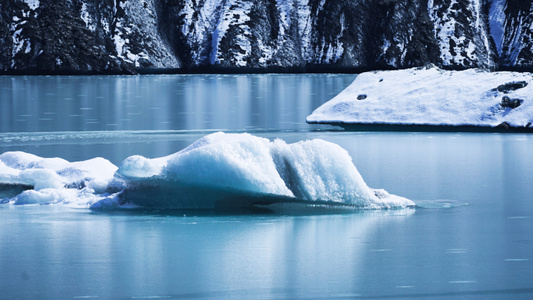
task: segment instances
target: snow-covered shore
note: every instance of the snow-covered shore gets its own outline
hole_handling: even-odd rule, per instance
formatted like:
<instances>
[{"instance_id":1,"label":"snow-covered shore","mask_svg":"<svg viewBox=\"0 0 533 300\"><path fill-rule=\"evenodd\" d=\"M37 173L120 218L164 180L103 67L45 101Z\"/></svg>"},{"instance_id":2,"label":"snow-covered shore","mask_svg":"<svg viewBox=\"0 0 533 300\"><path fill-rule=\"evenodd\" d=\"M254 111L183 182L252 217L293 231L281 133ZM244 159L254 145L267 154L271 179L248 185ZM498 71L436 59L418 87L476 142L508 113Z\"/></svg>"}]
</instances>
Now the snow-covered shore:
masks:
<instances>
[{"instance_id":1,"label":"snow-covered shore","mask_svg":"<svg viewBox=\"0 0 533 300\"><path fill-rule=\"evenodd\" d=\"M405 70L366 72L357 76L353 83L335 97L315 110L307 119L308 123L351 125L395 125L420 127L424 126L454 128L504 129L508 128L533 131L533 77L532 73L506 72L492 72L473 69L462 71L447 71L436 68L414 68Z\"/></svg>"}]
</instances>

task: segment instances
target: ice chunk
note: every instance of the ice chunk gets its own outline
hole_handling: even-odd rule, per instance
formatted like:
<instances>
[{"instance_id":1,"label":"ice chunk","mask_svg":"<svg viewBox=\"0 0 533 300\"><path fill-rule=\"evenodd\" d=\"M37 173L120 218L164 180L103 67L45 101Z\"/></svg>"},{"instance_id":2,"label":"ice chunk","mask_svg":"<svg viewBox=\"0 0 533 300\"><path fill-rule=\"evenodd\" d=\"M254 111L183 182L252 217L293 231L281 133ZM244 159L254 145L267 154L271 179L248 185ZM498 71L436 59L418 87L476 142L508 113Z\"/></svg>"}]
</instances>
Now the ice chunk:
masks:
<instances>
[{"instance_id":1,"label":"ice chunk","mask_svg":"<svg viewBox=\"0 0 533 300\"><path fill-rule=\"evenodd\" d=\"M14 198L14 204L20 205L31 204L53 204L62 202L66 198L75 198L75 194L72 190L50 189L45 189L41 190L28 190L23 192Z\"/></svg>"},{"instance_id":2,"label":"ice chunk","mask_svg":"<svg viewBox=\"0 0 533 300\"><path fill-rule=\"evenodd\" d=\"M107 194L109 193L97 194L93 189L85 188L80 190L76 189L58 188L46 188L48 189L34 190L27 190L12 198L11 202L16 205L26 205L30 204L47 205L57 204L62 205L67 205L73 207L80 207L85 208L98 203L103 208L104 204L111 203L118 203L117 193Z\"/></svg>"},{"instance_id":3,"label":"ice chunk","mask_svg":"<svg viewBox=\"0 0 533 300\"><path fill-rule=\"evenodd\" d=\"M412 207L414 203L407 199L369 188L357 170L348 152L335 144L321 140L312 140L289 144L279 139L274 141L248 134L227 134L220 132L204 137L183 150L168 156L152 159L137 155L126 158L118 168L102 157L80 162L71 162L58 158L43 158L23 152L6 152L0 156L0 196L10 199L0 199L0 203L27 204L62 204L100 209L128 208L137 206L168 209L199 209L273 207L284 207L276 204L296 204L300 206L314 205L322 207L341 206L350 210Z\"/></svg>"},{"instance_id":4,"label":"ice chunk","mask_svg":"<svg viewBox=\"0 0 533 300\"><path fill-rule=\"evenodd\" d=\"M7 152L0 155L0 190L3 190L2 197L12 197L13 191L22 192L9 201L18 204L45 204L68 203L85 206L100 200L98 194L103 194L109 189L117 167L104 158L94 158L86 161L70 162L60 158L44 158L22 152ZM6 202L6 198L1 201L0 202Z\"/></svg>"},{"instance_id":5,"label":"ice chunk","mask_svg":"<svg viewBox=\"0 0 533 300\"><path fill-rule=\"evenodd\" d=\"M278 156L278 167L286 182L291 188L297 197L306 200L317 200L341 202L352 204L369 204L374 197L373 193L366 185L353 163L348 153L338 145L321 140L305 141L290 145L277 139L274 143L275 152Z\"/></svg>"},{"instance_id":6,"label":"ice chunk","mask_svg":"<svg viewBox=\"0 0 533 300\"><path fill-rule=\"evenodd\" d=\"M69 162L60 158L42 158L35 155L23 152L17 151L13 152L6 152L0 155L0 161L9 167L20 170L30 168L43 168L58 169L67 166Z\"/></svg>"},{"instance_id":7,"label":"ice chunk","mask_svg":"<svg viewBox=\"0 0 533 300\"><path fill-rule=\"evenodd\" d=\"M122 162L117 172L118 175L131 180L135 179L139 179L152 177L160 174L164 165L166 165L166 161L159 159L148 159L139 155L135 155L129 157Z\"/></svg>"},{"instance_id":8,"label":"ice chunk","mask_svg":"<svg viewBox=\"0 0 533 300\"><path fill-rule=\"evenodd\" d=\"M117 167L107 160L102 158L94 158L86 161L76 162L69 162L60 158L43 158L30 154L22 152L7 152L0 155L0 183L9 184L20 184L33 186L37 190L47 188L57 188L65 186L69 187L91 184L95 187L107 186L106 182L112 179Z\"/></svg>"},{"instance_id":9,"label":"ice chunk","mask_svg":"<svg viewBox=\"0 0 533 300\"><path fill-rule=\"evenodd\" d=\"M133 156L126 159L120 166L117 174L127 181L137 181L142 178L151 178L156 177L164 180L178 182L184 185L206 186L247 191L255 193L274 194L293 196L278 173L274 160L271 154L270 141L266 139L244 134L239 135L233 134L215 133L201 139L182 151L168 157L155 159L148 159L138 156Z\"/></svg>"},{"instance_id":10,"label":"ice chunk","mask_svg":"<svg viewBox=\"0 0 533 300\"><path fill-rule=\"evenodd\" d=\"M205 137L182 151L167 157L152 160L137 156L128 158L120 165L117 175L125 182L126 188L121 196L125 201L143 206L174 208L213 208L236 205L241 206L266 205L276 202L302 201L311 203L315 202L356 206L362 208L380 208L405 207L415 205L411 201L403 198L389 195L385 192L377 192L366 185L347 152L338 145L321 140L306 141L293 144L287 144L280 140L272 141L247 134L234 134L216 133Z\"/></svg>"}]
</instances>

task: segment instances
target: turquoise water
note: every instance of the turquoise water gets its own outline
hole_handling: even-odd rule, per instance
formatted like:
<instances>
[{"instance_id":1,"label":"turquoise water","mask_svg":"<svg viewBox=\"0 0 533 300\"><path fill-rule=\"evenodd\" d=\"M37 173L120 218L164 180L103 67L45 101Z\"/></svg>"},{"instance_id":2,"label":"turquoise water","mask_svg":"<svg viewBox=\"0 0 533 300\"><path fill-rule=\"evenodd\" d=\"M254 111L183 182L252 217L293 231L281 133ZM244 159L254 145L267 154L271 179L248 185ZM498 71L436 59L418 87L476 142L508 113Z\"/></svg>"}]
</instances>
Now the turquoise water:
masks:
<instances>
[{"instance_id":1,"label":"turquoise water","mask_svg":"<svg viewBox=\"0 0 533 300\"><path fill-rule=\"evenodd\" d=\"M0 77L0 151L23 151L46 157L60 157L73 161L101 156L117 164L130 155L139 154L149 157L164 156L180 150L204 135L215 131L248 132L272 139L281 138L289 142L317 138L337 143L348 151L367 185L412 199L420 206L415 209L394 211L315 215L223 215L211 213L155 211L101 213L58 206L22 206L0 205L0 298L103 298L208 298L296 299L301 298L391 298L530 299L533 292L533 136L522 134L352 132L345 132L333 127L309 126L304 119L315 108L338 93L354 79L355 75L269 75L191 75L72 77Z\"/></svg>"}]
</instances>

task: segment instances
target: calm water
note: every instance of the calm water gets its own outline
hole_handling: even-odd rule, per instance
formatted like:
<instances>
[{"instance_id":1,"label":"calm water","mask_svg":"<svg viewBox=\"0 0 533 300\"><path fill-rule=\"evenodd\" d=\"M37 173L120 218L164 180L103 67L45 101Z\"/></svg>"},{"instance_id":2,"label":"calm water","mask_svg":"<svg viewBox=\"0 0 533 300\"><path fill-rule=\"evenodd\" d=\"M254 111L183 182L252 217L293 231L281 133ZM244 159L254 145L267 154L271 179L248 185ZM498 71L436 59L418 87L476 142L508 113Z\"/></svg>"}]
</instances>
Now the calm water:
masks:
<instances>
[{"instance_id":1,"label":"calm water","mask_svg":"<svg viewBox=\"0 0 533 300\"><path fill-rule=\"evenodd\" d=\"M202 136L214 131L247 132L273 139L279 137L289 142L319 138L337 143L348 150L369 186L410 198L424 207L412 210L358 213L338 215L209 215L162 213L100 213L54 206L20 206L0 205L0 298L99 298L103 299L160 298L292 299L305 298L390 298L531 299L533 293L533 136L520 134L346 132L330 127L318 127L305 124L305 117L315 108L338 93L354 79L354 75L181 75L175 76L97 77L0 77L0 152L20 150L48 157L58 156L72 161L102 156L117 164L129 155L162 156L178 151Z\"/></svg>"}]
</instances>

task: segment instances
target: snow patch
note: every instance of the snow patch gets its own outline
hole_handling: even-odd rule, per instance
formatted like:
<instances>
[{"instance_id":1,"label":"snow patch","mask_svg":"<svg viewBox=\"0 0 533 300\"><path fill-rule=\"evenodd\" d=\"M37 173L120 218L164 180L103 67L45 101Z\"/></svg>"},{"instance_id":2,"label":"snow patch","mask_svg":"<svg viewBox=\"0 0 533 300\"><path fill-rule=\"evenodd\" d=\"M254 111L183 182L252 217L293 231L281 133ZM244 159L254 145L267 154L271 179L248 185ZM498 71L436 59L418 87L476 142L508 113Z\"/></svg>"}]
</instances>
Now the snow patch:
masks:
<instances>
[{"instance_id":1,"label":"snow patch","mask_svg":"<svg viewBox=\"0 0 533 300\"><path fill-rule=\"evenodd\" d=\"M435 4L433 0L428 0L428 7L429 16L434 25L434 33L440 48L441 58L443 65L450 66L456 65L468 67L472 66L471 62L476 63L481 59L476 50L479 47L484 47L483 52L490 53L489 39L487 35L484 23L481 19L481 4L479 0L467 0L468 6L462 7L457 0L453 0L440 4ZM492 65L489 54L487 56L486 65ZM458 20L465 19L467 24L459 23ZM472 33L468 38L466 33L472 29ZM479 43L478 47L475 43Z\"/></svg>"},{"instance_id":2,"label":"snow patch","mask_svg":"<svg viewBox=\"0 0 533 300\"><path fill-rule=\"evenodd\" d=\"M445 71L437 68L419 69L414 68L405 70L372 72L363 73L357 76L353 83L338 95L317 109L307 118L307 122L331 123L395 124L443 125L497 126L505 122L510 126L519 127L529 126L533 121L533 78L529 73L507 72L491 72L472 69L464 71ZM525 82L526 86L518 89L505 92L497 90L498 86L513 82ZM513 109L501 104L504 96L522 101L521 105Z\"/></svg>"},{"instance_id":3,"label":"snow patch","mask_svg":"<svg viewBox=\"0 0 533 300\"><path fill-rule=\"evenodd\" d=\"M87 9L87 5L84 1L84 3L82 3L82 7L81 9L80 16L86 25L89 30L94 32L97 28L97 26L96 24L89 13Z\"/></svg>"},{"instance_id":4,"label":"snow patch","mask_svg":"<svg viewBox=\"0 0 533 300\"><path fill-rule=\"evenodd\" d=\"M234 38L234 40L239 49L238 49L232 54L235 59L232 65L243 67L247 65L246 59L251 55L251 44L250 40L251 36L249 24L247 24L250 20L249 15L251 11L253 3L249 1L241 0L230 0L223 3L217 8L221 10L220 18L218 20L212 35L212 50L210 58L211 64L219 64L222 60L222 53L219 48L222 40L225 36L230 28L235 27L239 28L239 32Z\"/></svg>"},{"instance_id":5,"label":"snow patch","mask_svg":"<svg viewBox=\"0 0 533 300\"><path fill-rule=\"evenodd\" d=\"M162 38L159 32L159 28L156 10L156 4L152 1L125 1L119 3L119 8L115 7L114 29L112 33L112 37L118 57L127 62L132 63L134 67L146 67L145 62L154 67L179 67L179 63L172 53L168 44ZM116 11L120 9L124 10L124 17L117 17ZM109 32L109 24L102 24L104 31Z\"/></svg>"},{"instance_id":6,"label":"snow patch","mask_svg":"<svg viewBox=\"0 0 533 300\"><path fill-rule=\"evenodd\" d=\"M11 29L13 33L12 36L13 47L12 52L12 57L14 58L16 54L17 54L21 51L24 46L25 43L29 43L30 42L26 39L22 38L22 28L16 29L16 25L12 25ZM25 21L22 22L17 25L22 25L27 22ZM14 66L14 59L12 62L12 69Z\"/></svg>"},{"instance_id":7,"label":"snow patch","mask_svg":"<svg viewBox=\"0 0 533 300\"><path fill-rule=\"evenodd\" d=\"M311 62L312 58L311 34L312 28L312 21L309 0L296 0L297 5L298 19L298 28L300 40L302 57L307 63Z\"/></svg>"},{"instance_id":8,"label":"snow patch","mask_svg":"<svg viewBox=\"0 0 533 300\"><path fill-rule=\"evenodd\" d=\"M24 2L28 5L31 10L36 10L40 5L40 1L38 0L24 0Z\"/></svg>"}]
</instances>

